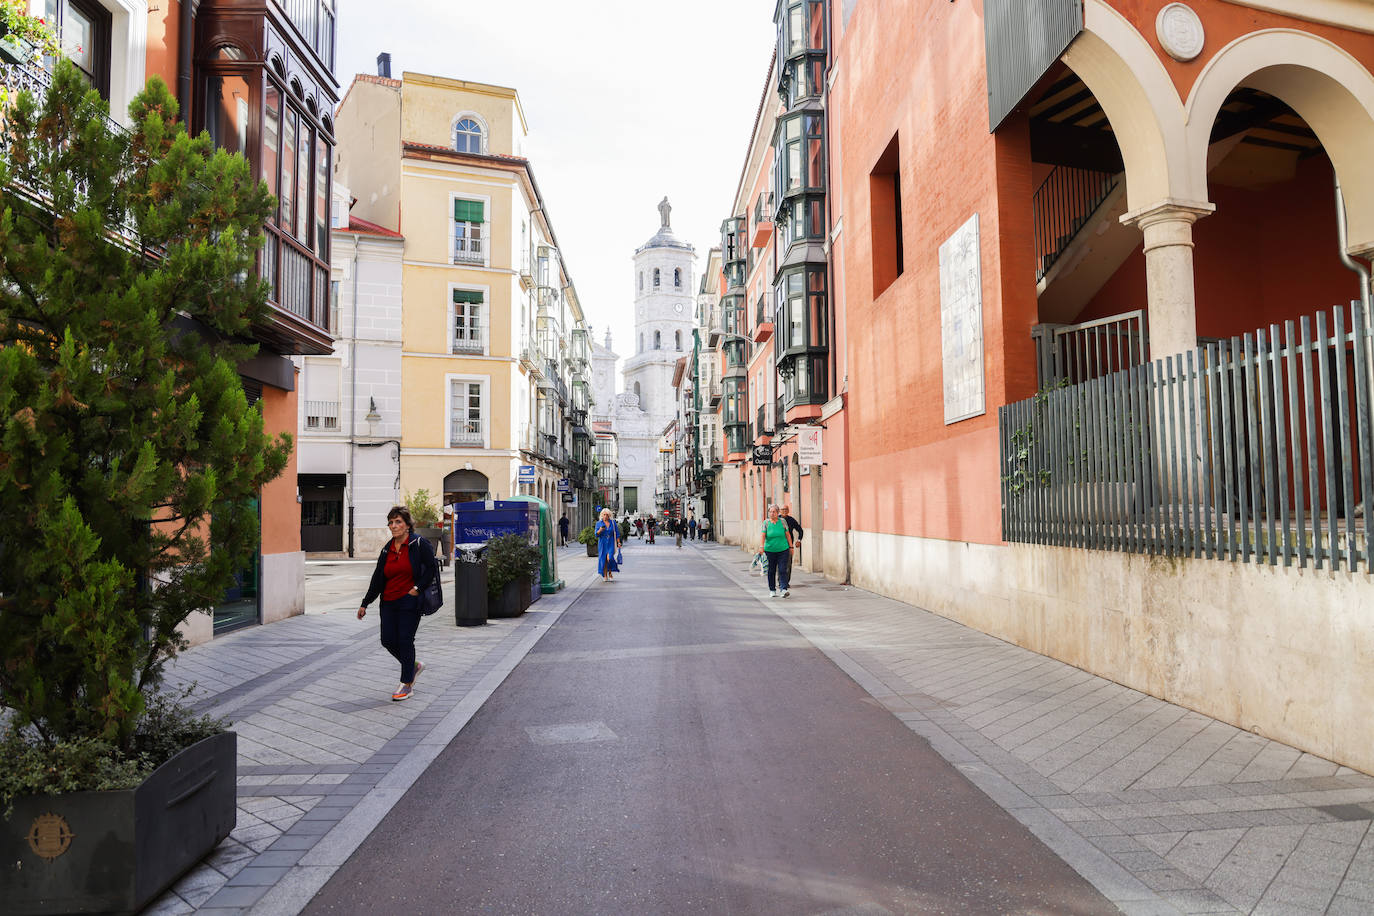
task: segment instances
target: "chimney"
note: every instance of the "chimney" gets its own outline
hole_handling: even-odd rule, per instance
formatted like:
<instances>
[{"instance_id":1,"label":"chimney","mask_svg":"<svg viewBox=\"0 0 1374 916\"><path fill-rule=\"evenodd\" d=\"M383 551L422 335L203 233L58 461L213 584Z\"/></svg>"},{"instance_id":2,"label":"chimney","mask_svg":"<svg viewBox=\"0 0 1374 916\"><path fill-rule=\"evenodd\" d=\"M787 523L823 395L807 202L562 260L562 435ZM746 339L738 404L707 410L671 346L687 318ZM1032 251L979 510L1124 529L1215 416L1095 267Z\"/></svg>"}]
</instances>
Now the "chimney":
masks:
<instances>
[{"instance_id":1,"label":"chimney","mask_svg":"<svg viewBox=\"0 0 1374 916\"><path fill-rule=\"evenodd\" d=\"M385 78L391 78L391 56L389 52L382 52L376 57L377 67L377 76Z\"/></svg>"}]
</instances>

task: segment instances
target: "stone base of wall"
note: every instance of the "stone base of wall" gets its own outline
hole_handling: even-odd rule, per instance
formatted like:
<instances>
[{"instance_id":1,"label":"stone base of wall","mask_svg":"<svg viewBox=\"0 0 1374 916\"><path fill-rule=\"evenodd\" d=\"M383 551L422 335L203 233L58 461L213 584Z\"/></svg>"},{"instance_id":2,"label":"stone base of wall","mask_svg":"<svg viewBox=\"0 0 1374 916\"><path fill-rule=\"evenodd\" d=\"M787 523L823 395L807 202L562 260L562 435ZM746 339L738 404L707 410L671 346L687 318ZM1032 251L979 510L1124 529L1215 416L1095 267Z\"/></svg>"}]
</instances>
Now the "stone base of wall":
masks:
<instances>
[{"instance_id":1,"label":"stone base of wall","mask_svg":"<svg viewBox=\"0 0 1374 916\"><path fill-rule=\"evenodd\" d=\"M186 638L191 646L199 645L210 641L213 637L213 614L209 611L192 612L178 629L181 635Z\"/></svg>"},{"instance_id":2,"label":"stone base of wall","mask_svg":"<svg viewBox=\"0 0 1374 916\"><path fill-rule=\"evenodd\" d=\"M823 572L827 579L837 582L843 582L848 581L850 572L848 568L848 540L845 531L824 531L822 551L823 555Z\"/></svg>"},{"instance_id":3,"label":"stone base of wall","mask_svg":"<svg viewBox=\"0 0 1374 916\"><path fill-rule=\"evenodd\" d=\"M277 554L264 554L261 558L261 619L263 624L275 622L304 612L305 553L299 551Z\"/></svg>"},{"instance_id":4,"label":"stone base of wall","mask_svg":"<svg viewBox=\"0 0 1374 916\"><path fill-rule=\"evenodd\" d=\"M907 602L1127 686L1366 772L1374 772L1374 679L1374 579L1363 574L1291 569L1209 560L1176 560L1118 553L1020 544L993 546L850 531L851 581L857 586Z\"/></svg>"}]
</instances>

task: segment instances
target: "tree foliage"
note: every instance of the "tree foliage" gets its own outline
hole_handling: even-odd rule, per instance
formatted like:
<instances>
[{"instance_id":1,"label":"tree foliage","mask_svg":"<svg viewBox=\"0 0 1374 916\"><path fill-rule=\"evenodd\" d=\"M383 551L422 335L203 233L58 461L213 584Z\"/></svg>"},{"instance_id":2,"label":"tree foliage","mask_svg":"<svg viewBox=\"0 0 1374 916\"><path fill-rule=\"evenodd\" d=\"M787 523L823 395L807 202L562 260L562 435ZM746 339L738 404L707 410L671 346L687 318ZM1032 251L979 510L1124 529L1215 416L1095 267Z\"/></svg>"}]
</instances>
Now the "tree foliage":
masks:
<instances>
[{"instance_id":1,"label":"tree foliage","mask_svg":"<svg viewBox=\"0 0 1374 916\"><path fill-rule=\"evenodd\" d=\"M252 499L285 468L291 439L266 437L259 408L249 407L235 366L255 353L248 331L265 313L266 291L253 265L272 199L242 156L215 149L208 136L190 137L177 120L177 102L156 77L131 105L131 133L109 123L105 104L67 61L60 61L45 99L21 95L4 115L5 145L0 161L0 701L45 742L90 737L127 750L164 662L186 644L177 629L193 611L213 607L255 549L259 523Z\"/></svg>"}]
</instances>

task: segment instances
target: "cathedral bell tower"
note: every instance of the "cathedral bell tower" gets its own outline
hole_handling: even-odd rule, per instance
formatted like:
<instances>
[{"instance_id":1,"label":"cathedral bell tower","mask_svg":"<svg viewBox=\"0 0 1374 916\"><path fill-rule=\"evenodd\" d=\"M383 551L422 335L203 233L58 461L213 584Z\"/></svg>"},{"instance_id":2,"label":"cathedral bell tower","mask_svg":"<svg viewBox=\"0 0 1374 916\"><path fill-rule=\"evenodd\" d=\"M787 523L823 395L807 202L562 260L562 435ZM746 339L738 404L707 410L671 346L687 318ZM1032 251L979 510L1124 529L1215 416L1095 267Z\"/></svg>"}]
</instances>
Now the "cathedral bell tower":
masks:
<instances>
[{"instance_id":1,"label":"cathedral bell tower","mask_svg":"<svg viewBox=\"0 0 1374 916\"><path fill-rule=\"evenodd\" d=\"M623 372L626 392L638 394L640 408L651 415L663 417L664 426L675 414L671 384L674 362L692 351L691 335L694 319L694 248L673 234L670 221L671 207L666 197L659 203L660 226L658 232L634 253L635 327L632 354L626 360Z\"/></svg>"}]
</instances>

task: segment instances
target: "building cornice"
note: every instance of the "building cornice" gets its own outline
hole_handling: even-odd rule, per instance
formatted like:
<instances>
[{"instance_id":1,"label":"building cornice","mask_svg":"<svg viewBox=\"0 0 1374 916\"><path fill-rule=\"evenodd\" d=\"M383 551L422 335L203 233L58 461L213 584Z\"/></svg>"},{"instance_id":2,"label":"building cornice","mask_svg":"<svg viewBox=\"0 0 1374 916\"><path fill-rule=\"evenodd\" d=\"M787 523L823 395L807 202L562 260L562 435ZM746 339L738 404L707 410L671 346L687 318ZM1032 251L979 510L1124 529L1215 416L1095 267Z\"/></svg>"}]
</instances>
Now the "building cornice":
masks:
<instances>
[{"instance_id":1,"label":"building cornice","mask_svg":"<svg viewBox=\"0 0 1374 916\"><path fill-rule=\"evenodd\" d=\"M1374 0L1223 0L1231 4L1280 14L1303 20L1370 33L1374 33Z\"/></svg>"}]
</instances>

